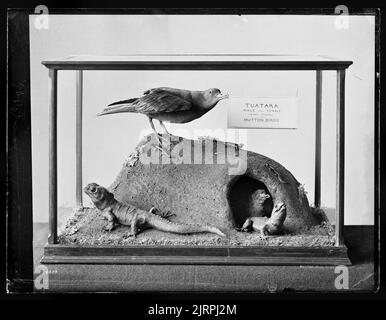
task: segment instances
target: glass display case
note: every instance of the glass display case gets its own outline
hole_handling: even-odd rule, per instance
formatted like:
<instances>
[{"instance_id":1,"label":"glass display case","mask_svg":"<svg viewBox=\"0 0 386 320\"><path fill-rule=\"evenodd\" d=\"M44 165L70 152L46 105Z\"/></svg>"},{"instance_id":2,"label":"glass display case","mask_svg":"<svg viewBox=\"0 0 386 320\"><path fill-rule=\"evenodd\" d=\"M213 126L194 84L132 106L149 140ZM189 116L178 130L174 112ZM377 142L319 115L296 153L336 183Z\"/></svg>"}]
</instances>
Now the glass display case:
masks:
<instances>
[{"instance_id":1,"label":"glass display case","mask_svg":"<svg viewBox=\"0 0 386 320\"><path fill-rule=\"evenodd\" d=\"M50 233L41 263L184 264L219 264L350 265L343 236L344 214L344 168L345 72L353 62L318 56L276 55L129 55L125 56L73 56L63 59L42 61L49 71L49 222ZM162 127L167 134L157 136L151 119L158 119L155 113L144 112L150 119L149 134L143 135L137 145L128 152L125 138L111 136L105 139L118 123L123 124L129 116L121 112L132 112L132 97L140 96L138 92L160 87L138 98L135 103L147 103L146 96L155 95L158 106L164 102L162 94L176 94L165 83L188 89L205 88L210 95L217 86L223 99L217 101L218 119L199 124L195 128L202 129L199 134L189 136L183 133L184 124L202 116L181 120L166 117L160 118ZM76 132L75 187L77 209L73 217L69 218L64 228L58 232L58 121L58 75L65 70L76 71ZM128 84L116 84L127 88L127 99L111 105L117 115L95 119L85 113L88 105L83 99L88 73L93 74L98 71L124 71ZM130 218L126 226L113 211L107 213L86 196L95 193L99 185L89 185L105 174L106 163L101 160L110 158L110 148L121 149L130 154L117 174L105 189L121 206L129 206L124 215L138 211L139 218ZM328 72L336 82L336 109L323 108L322 80ZM328 112L335 120L334 144L324 149L322 112ZM93 151L92 160L98 164L89 169L83 167L85 149ZM325 208L320 201L325 191L335 202L335 208ZM327 160L329 170L322 170L322 150L333 151ZM125 130L137 138L139 128L128 124ZM266 77L265 85L257 86L253 80L260 76ZM304 81L315 83L311 92L303 88ZM162 120L179 123L166 130ZM94 171L87 176L96 180L85 181L85 169ZM173 100L169 108L185 108ZM150 230L141 230L145 220ZM111 230L104 229L114 219ZM108 89L111 83L105 83L105 87L94 90ZM193 90L186 94L194 100ZM87 140L83 135L86 126L88 131ZM95 152L96 142L98 146L99 159ZM88 121L98 123L87 127Z\"/></svg>"}]
</instances>

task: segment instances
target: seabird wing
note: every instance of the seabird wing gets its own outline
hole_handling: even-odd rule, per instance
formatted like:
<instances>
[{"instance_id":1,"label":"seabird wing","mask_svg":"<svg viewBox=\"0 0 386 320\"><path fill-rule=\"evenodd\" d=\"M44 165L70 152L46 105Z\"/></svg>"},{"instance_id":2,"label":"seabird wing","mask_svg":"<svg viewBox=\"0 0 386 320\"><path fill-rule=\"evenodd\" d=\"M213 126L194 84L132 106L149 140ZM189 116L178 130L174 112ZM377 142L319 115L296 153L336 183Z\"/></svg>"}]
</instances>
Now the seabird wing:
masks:
<instances>
[{"instance_id":1,"label":"seabird wing","mask_svg":"<svg viewBox=\"0 0 386 320\"><path fill-rule=\"evenodd\" d=\"M123 100L112 103L97 115L103 115L130 112L135 113L152 114L168 112L174 112L190 110L192 107L189 91L163 87L161 88L157 88L146 91L142 97ZM184 91L189 92L181 95L181 94Z\"/></svg>"},{"instance_id":2,"label":"seabird wing","mask_svg":"<svg viewBox=\"0 0 386 320\"><path fill-rule=\"evenodd\" d=\"M168 87L157 87L159 88L154 88L146 90L143 94L146 95L153 93L161 93L159 92L166 91L175 94L176 92L177 91L181 89L176 89Z\"/></svg>"},{"instance_id":3,"label":"seabird wing","mask_svg":"<svg viewBox=\"0 0 386 320\"><path fill-rule=\"evenodd\" d=\"M150 89L144 92L144 94L145 96L151 94L159 94L163 92L167 92L168 93L179 97L183 99L188 101L192 101L192 93L190 90L174 88L166 87L160 87L156 88Z\"/></svg>"},{"instance_id":4,"label":"seabird wing","mask_svg":"<svg viewBox=\"0 0 386 320\"><path fill-rule=\"evenodd\" d=\"M176 95L164 90L158 90L146 94L137 100L135 104L136 112L147 114L169 112L174 112L190 110L192 107L192 103L188 100L182 98Z\"/></svg>"},{"instance_id":5,"label":"seabird wing","mask_svg":"<svg viewBox=\"0 0 386 320\"><path fill-rule=\"evenodd\" d=\"M115 102L114 102L108 105L108 107L110 107L116 105L126 104L130 104L138 100L138 98L133 98L129 99L123 100Z\"/></svg>"}]
</instances>

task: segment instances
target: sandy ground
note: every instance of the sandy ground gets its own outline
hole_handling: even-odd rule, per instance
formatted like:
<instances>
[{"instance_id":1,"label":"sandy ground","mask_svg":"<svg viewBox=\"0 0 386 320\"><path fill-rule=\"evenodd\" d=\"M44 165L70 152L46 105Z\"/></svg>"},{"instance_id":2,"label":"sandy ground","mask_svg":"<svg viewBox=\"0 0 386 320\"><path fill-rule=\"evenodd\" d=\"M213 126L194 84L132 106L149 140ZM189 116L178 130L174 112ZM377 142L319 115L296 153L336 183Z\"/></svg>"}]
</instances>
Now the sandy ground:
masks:
<instances>
[{"instance_id":1,"label":"sandy ground","mask_svg":"<svg viewBox=\"0 0 386 320\"><path fill-rule=\"evenodd\" d=\"M262 238L259 233L253 233L239 232L233 229L223 230L227 235L227 238L208 233L203 234L181 235L164 232L152 229L145 230L138 234L136 238L126 236L129 231L128 226L120 226L110 232L102 230L107 223L98 210L94 208L85 208L74 213L74 216L69 219L59 236L59 242L63 244L90 245L177 245L232 246L253 246L257 245L270 246L330 246L334 244L333 230L333 226L325 222L318 226L313 227L301 234L291 234L284 232L280 235ZM173 221L173 217L169 220Z\"/></svg>"}]
</instances>

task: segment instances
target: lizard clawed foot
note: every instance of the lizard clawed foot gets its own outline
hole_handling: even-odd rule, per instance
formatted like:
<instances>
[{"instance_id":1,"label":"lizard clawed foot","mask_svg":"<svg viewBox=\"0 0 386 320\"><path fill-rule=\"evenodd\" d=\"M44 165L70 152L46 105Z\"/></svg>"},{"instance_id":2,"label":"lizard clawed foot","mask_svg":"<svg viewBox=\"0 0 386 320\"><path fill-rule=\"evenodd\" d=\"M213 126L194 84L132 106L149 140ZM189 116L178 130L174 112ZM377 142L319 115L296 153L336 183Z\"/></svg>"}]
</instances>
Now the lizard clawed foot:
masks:
<instances>
[{"instance_id":1,"label":"lizard clawed foot","mask_svg":"<svg viewBox=\"0 0 386 320\"><path fill-rule=\"evenodd\" d=\"M115 228L114 224L110 223L104 227L103 230L107 232L112 232L110 231L114 230L114 226Z\"/></svg>"},{"instance_id":2,"label":"lizard clawed foot","mask_svg":"<svg viewBox=\"0 0 386 320\"><path fill-rule=\"evenodd\" d=\"M165 212L161 212L156 215L158 215L162 217L162 218L169 219L171 217L177 215L174 213L172 213L169 211Z\"/></svg>"},{"instance_id":3,"label":"lizard clawed foot","mask_svg":"<svg viewBox=\"0 0 386 320\"><path fill-rule=\"evenodd\" d=\"M235 231L242 232L248 232L252 231L248 228L238 227L234 228L237 230Z\"/></svg>"},{"instance_id":4,"label":"lizard clawed foot","mask_svg":"<svg viewBox=\"0 0 386 320\"><path fill-rule=\"evenodd\" d=\"M261 232L260 237L262 240L267 240L268 238L268 236L262 233Z\"/></svg>"},{"instance_id":5,"label":"lizard clawed foot","mask_svg":"<svg viewBox=\"0 0 386 320\"><path fill-rule=\"evenodd\" d=\"M268 238L268 236L265 229L265 225L264 227L260 229L260 238L263 240L267 240Z\"/></svg>"},{"instance_id":6,"label":"lizard clawed foot","mask_svg":"<svg viewBox=\"0 0 386 320\"><path fill-rule=\"evenodd\" d=\"M238 229L242 232L248 232L252 231L253 223L252 219L248 218L244 223L241 228Z\"/></svg>"},{"instance_id":7,"label":"lizard clawed foot","mask_svg":"<svg viewBox=\"0 0 386 320\"><path fill-rule=\"evenodd\" d=\"M165 212L163 212L161 216L166 219L167 219L173 216L177 216L176 215L175 213L172 213L169 211Z\"/></svg>"},{"instance_id":8,"label":"lizard clawed foot","mask_svg":"<svg viewBox=\"0 0 386 320\"><path fill-rule=\"evenodd\" d=\"M125 239L132 238L136 238L136 234L131 232L129 232L123 235L124 240Z\"/></svg>"},{"instance_id":9,"label":"lizard clawed foot","mask_svg":"<svg viewBox=\"0 0 386 320\"><path fill-rule=\"evenodd\" d=\"M169 212L171 211L164 212L154 207L152 207L149 211L149 212L157 215L163 218L167 219L171 217L171 216L175 216L177 214L173 213Z\"/></svg>"}]
</instances>

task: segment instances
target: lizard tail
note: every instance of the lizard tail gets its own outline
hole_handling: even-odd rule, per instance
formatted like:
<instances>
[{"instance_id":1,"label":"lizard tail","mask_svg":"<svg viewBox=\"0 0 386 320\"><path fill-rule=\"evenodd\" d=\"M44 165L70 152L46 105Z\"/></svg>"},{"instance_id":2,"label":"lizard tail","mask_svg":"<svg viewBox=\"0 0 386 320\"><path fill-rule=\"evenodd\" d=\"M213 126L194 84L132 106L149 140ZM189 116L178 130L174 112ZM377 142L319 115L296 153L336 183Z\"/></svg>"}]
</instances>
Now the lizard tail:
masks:
<instances>
[{"instance_id":1,"label":"lizard tail","mask_svg":"<svg viewBox=\"0 0 386 320\"><path fill-rule=\"evenodd\" d=\"M155 215L151 215L146 221L149 226L159 230L173 233L182 234L204 233L205 232L213 233L223 237L227 236L219 229L215 227L210 226L198 225L193 225L178 223L171 222L165 219Z\"/></svg>"}]
</instances>

